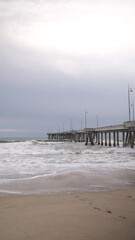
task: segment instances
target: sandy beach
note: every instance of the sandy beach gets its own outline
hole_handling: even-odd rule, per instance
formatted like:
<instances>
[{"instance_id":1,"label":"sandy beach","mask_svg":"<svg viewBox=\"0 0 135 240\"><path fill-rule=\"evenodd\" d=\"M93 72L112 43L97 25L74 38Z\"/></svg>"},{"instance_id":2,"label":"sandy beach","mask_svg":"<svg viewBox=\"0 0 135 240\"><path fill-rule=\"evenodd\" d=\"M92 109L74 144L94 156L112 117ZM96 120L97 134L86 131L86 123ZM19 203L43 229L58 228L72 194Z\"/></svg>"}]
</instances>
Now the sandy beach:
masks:
<instances>
[{"instance_id":1,"label":"sandy beach","mask_svg":"<svg viewBox=\"0 0 135 240\"><path fill-rule=\"evenodd\" d=\"M1 145L0 191L0 240L95 240L135 240L135 164L134 166L135 153L133 149L110 148L86 147L80 144L60 143L44 143L28 141L24 142L12 143Z\"/></svg>"},{"instance_id":2,"label":"sandy beach","mask_svg":"<svg viewBox=\"0 0 135 240\"><path fill-rule=\"evenodd\" d=\"M101 192L79 193L65 194L37 195L17 196L0 196L0 240L23 240L27 239L36 240L61 240L65 239L74 240L94 239L95 240L101 239L106 240L135 240L135 188L128 188L130 189Z\"/></svg>"}]
</instances>

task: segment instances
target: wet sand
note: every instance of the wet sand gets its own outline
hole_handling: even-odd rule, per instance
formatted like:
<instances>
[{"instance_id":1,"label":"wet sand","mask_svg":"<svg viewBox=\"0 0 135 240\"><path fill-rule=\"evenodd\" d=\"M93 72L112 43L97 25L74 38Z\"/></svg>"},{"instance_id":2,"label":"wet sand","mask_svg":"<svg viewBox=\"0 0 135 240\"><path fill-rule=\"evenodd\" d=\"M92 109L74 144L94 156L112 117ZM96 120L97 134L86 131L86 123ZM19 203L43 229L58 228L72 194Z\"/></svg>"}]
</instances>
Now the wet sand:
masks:
<instances>
[{"instance_id":1,"label":"wet sand","mask_svg":"<svg viewBox=\"0 0 135 240\"><path fill-rule=\"evenodd\" d=\"M82 240L86 239L90 240L135 240L135 187L130 189L120 190L105 192L78 193L55 195L45 195L9 196L0 196L0 240L23 240L27 239L34 240L40 239L41 240Z\"/></svg>"},{"instance_id":2,"label":"wet sand","mask_svg":"<svg viewBox=\"0 0 135 240\"><path fill-rule=\"evenodd\" d=\"M62 239L71 240L135 240L135 174L134 170L112 170L110 171L72 172L64 174L40 177L31 179L7 181L0 181L0 240L28 240L64 240Z\"/></svg>"},{"instance_id":3,"label":"wet sand","mask_svg":"<svg viewBox=\"0 0 135 240\"><path fill-rule=\"evenodd\" d=\"M20 179L5 181L0 181L0 195L13 194L27 195L34 194L48 194L67 193L80 192L103 191L109 191L119 189L123 189L131 187L135 187L135 170L120 169L120 170L115 169L107 170L103 171L103 170L79 171L75 171L56 174L43 176L38 177L30 179Z\"/></svg>"}]
</instances>

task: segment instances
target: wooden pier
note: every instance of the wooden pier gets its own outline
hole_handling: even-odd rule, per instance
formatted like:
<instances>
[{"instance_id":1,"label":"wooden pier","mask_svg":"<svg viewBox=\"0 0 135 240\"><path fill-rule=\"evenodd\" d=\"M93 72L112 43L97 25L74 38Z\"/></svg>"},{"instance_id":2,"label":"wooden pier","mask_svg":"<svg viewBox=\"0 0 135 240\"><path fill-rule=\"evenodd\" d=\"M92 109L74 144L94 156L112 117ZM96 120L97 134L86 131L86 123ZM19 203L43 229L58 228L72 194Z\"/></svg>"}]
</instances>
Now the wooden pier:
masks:
<instances>
[{"instance_id":1,"label":"wooden pier","mask_svg":"<svg viewBox=\"0 0 135 240\"><path fill-rule=\"evenodd\" d=\"M76 130L60 132L48 133L48 139L51 140L63 140L79 142L85 142L86 146L87 144L96 145L94 144L109 146L119 146L121 141L123 145L123 147L129 146L132 148L134 147L135 143L135 121L128 121L130 122L125 122L122 124L109 126L94 128L86 128L82 130Z\"/></svg>"}]
</instances>

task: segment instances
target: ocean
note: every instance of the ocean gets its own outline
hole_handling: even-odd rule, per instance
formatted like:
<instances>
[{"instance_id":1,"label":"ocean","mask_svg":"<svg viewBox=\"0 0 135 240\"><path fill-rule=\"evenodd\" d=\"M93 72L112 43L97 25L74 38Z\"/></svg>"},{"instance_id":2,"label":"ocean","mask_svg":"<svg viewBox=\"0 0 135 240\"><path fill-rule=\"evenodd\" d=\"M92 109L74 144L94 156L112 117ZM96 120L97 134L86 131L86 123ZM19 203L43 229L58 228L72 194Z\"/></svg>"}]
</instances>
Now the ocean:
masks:
<instances>
[{"instance_id":1,"label":"ocean","mask_svg":"<svg viewBox=\"0 0 135 240\"><path fill-rule=\"evenodd\" d=\"M0 193L2 194L6 193L13 194L31 194L54 193L81 191L91 191L108 190L133 186L135 182L135 150L128 147L124 148L122 146L118 147L93 146L89 145L86 147L84 143L66 142L51 142L44 140L27 140L25 139L17 141L12 140L6 141L1 141L0 146Z\"/></svg>"}]
</instances>

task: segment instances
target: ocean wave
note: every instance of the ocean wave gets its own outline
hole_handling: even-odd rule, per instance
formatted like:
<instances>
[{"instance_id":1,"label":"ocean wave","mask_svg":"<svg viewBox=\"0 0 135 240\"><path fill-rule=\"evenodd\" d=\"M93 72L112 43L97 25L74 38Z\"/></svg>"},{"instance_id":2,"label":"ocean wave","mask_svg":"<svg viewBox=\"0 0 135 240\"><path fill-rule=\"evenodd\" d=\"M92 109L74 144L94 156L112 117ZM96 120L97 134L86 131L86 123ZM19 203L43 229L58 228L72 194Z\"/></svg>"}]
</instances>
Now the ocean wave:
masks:
<instances>
[{"instance_id":1,"label":"ocean wave","mask_svg":"<svg viewBox=\"0 0 135 240\"><path fill-rule=\"evenodd\" d=\"M70 171L74 170L97 169L121 169L119 168L128 169L135 169L135 149L125 148L119 148L95 146L86 146L82 143L55 142L57 143L32 140L21 142L16 142L0 144L0 178L7 177L7 178L17 176L19 177L24 176L29 176L33 177L43 175L47 173L51 173L56 172L70 170Z\"/></svg>"}]
</instances>

